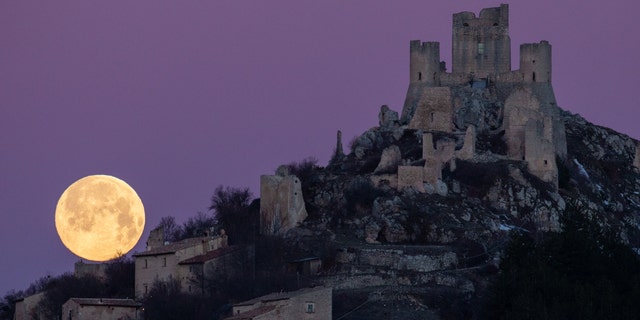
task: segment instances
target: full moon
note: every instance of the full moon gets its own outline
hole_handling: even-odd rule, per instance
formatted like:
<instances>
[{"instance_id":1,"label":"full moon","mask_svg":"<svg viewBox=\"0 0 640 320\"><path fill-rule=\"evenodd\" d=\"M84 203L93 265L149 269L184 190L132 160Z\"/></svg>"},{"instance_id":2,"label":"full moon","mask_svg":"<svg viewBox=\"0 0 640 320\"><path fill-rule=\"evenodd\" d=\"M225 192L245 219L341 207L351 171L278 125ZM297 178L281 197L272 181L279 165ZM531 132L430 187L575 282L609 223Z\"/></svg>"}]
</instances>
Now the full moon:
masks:
<instances>
[{"instance_id":1,"label":"full moon","mask_svg":"<svg viewBox=\"0 0 640 320\"><path fill-rule=\"evenodd\" d=\"M145 221L145 214L142 202L135 190L122 180L112 176L104 175L92 175L80 179L73 183L62 193L56 207L55 216L55 223L58 234L64 245L73 253L85 259L95 261L105 261L113 259L128 252L135 246L143 232Z\"/></svg>"}]
</instances>

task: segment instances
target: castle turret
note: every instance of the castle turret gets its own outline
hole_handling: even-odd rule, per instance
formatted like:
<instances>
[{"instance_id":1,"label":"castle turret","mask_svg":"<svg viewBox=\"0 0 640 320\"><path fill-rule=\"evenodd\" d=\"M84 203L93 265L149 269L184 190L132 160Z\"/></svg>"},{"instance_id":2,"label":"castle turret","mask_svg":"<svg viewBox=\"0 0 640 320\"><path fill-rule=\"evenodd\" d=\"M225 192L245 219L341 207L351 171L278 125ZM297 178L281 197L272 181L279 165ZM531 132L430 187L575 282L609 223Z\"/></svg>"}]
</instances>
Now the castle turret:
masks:
<instances>
[{"instance_id":1,"label":"castle turret","mask_svg":"<svg viewBox=\"0 0 640 320\"><path fill-rule=\"evenodd\" d=\"M476 77L485 78L490 74L509 72L511 68L510 53L510 38L508 32L508 4L503 4L499 7L482 9L478 18L471 12L462 12L453 15L452 68L452 73L474 73Z\"/></svg>"},{"instance_id":2,"label":"castle turret","mask_svg":"<svg viewBox=\"0 0 640 320\"><path fill-rule=\"evenodd\" d=\"M519 70L524 76L523 80L526 82L551 82L551 45L546 41L542 41L538 43L521 44L520 48L520 65Z\"/></svg>"},{"instance_id":3,"label":"castle turret","mask_svg":"<svg viewBox=\"0 0 640 320\"><path fill-rule=\"evenodd\" d=\"M440 57L439 42L422 42L419 40L414 40L410 42L410 83L422 82L428 85L436 85L437 81L437 74L440 70Z\"/></svg>"}]
</instances>

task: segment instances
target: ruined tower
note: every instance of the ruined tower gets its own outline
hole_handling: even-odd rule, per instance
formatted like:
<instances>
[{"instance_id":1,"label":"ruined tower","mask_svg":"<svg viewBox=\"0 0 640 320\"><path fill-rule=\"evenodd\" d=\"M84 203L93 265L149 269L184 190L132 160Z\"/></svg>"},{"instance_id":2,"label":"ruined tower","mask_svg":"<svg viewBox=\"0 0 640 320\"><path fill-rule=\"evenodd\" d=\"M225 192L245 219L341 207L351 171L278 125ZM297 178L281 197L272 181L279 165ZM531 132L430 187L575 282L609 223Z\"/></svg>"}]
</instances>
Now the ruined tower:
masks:
<instances>
[{"instance_id":1,"label":"ruined tower","mask_svg":"<svg viewBox=\"0 0 640 320\"><path fill-rule=\"evenodd\" d=\"M510 71L511 67L510 52L510 38L508 32L509 21L508 16L509 12L507 4L503 4L499 7L482 9L477 18L473 12L462 12L453 15L452 50L452 73L474 73L477 78L485 78L490 74L497 74Z\"/></svg>"}]
</instances>

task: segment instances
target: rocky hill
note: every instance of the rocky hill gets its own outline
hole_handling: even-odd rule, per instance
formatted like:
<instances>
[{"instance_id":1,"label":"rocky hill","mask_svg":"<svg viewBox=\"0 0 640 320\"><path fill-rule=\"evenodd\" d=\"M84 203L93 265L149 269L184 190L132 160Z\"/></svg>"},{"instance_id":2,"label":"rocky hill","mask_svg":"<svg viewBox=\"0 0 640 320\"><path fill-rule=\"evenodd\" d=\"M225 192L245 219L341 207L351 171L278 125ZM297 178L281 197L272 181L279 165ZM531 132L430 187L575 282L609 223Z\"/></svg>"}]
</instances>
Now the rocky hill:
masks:
<instances>
[{"instance_id":1,"label":"rocky hill","mask_svg":"<svg viewBox=\"0 0 640 320\"><path fill-rule=\"evenodd\" d=\"M281 205L280 220L274 218L274 206L261 205L261 219L278 228L276 233L287 238L292 258L315 256L323 259L323 270L317 281L334 288L334 315L350 314L348 319L386 318L403 319L449 319L472 318L492 278L496 274L502 251L513 231L524 232L538 238L561 229L562 216L569 207L592 218L632 248L640 248L640 181L638 141L610 129L598 126L557 106L551 82L551 45L546 41L521 45L519 70L510 70L508 24L508 5L483 9L478 17L468 12L456 13L453 18L454 48L453 71L449 73L439 58L439 43L411 41L411 79L401 115L387 106L380 107L378 124L353 140L346 155L343 150L340 132L334 154L327 167L294 166L290 172L300 178L301 186L288 187L291 197ZM278 176L288 176L286 170L280 169Z\"/></svg>"},{"instance_id":2,"label":"rocky hill","mask_svg":"<svg viewBox=\"0 0 640 320\"><path fill-rule=\"evenodd\" d=\"M381 126L370 129L355 140L348 155L341 157L339 151L327 168L316 167L301 173L303 195L309 216L301 225L288 231L285 236L294 244L293 256L319 256L324 258L325 268L319 281L334 288L337 297L343 295L351 298L337 301L364 301L377 300L398 305L398 310L444 310L449 313L463 310L472 311L475 299L481 299L484 290L497 269L501 251L513 229L537 235L560 230L561 217L568 205L577 206L584 214L593 216L601 225L614 230L624 242L635 248L640 246L640 172L634 164L638 142L630 137L590 123L578 115L562 111L561 116L566 129L567 145L567 159L557 158L558 186L543 181L528 171L526 162L499 158L492 153L504 149L501 132L479 136L477 144L478 156L471 160L449 162L442 171L442 184L437 189L428 185L423 193L412 187L398 189L393 179L399 163L420 163L422 131L401 126L390 130ZM389 167L384 150L400 150L401 158ZM354 306L347 304L342 307L347 310ZM432 318L440 319L436 312Z\"/></svg>"}]
</instances>

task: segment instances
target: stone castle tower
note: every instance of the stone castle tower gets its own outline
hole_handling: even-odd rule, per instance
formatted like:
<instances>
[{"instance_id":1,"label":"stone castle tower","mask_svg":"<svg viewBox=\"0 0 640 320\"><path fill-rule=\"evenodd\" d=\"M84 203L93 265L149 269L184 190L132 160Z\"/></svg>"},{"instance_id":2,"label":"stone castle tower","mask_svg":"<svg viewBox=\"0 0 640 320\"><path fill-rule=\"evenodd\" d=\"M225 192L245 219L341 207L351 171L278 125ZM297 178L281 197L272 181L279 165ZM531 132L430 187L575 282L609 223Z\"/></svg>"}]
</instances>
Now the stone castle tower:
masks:
<instances>
[{"instance_id":1,"label":"stone castle tower","mask_svg":"<svg viewBox=\"0 0 640 320\"><path fill-rule=\"evenodd\" d=\"M551 82L551 45L546 41L520 45L519 70L511 70L511 60L509 28L509 7L505 3L498 7L482 9L478 17L473 12L461 12L453 15L452 34L452 70L448 73L445 63L440 60L439 42L410 41L410 81L400 121L404 125L427 132L443 132L464 134L471 125L480 133L490 134L504 131L504 140L508 149L506 156L510 159L526 161L530 171L543 180L557 184L556 156L565 159L567 150L564 124L560 117ZM472 108L478 114L487 113L477 108L488 102L478 99L470 102L469 95L479 95L492 98L491 105L500 109L494 122L469 114Z\"/></svg>"}]
</instances>

